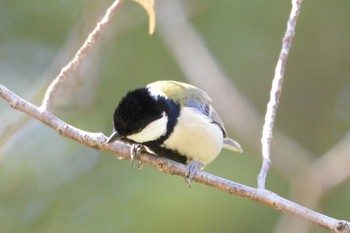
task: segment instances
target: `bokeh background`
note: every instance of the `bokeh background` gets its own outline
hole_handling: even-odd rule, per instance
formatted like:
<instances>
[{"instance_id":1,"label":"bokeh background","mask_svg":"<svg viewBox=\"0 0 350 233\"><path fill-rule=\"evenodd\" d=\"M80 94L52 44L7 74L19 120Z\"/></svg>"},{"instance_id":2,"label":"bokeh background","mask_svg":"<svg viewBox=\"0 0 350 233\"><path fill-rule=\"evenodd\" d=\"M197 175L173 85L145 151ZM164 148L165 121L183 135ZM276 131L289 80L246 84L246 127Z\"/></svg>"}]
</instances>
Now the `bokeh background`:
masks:
<instances>
[{"instance_id":1,"label":"bokeh background","mask_svg":"<svg viewBox=\"0 0 350 233\"><path fill-rule=\"evenodd\" d=\"M143 86L155 80L170 79L192 83L204 89L214 98L214 105L223 116L230 135L240 142L244 149L243 156L223 151L220 157L207 167L205 171L254 187L261 162L260 137L272 79L291 5L289 1L274 0L268 1L241 0L237 1L182 1L160 0L156 1L157 27L154 36L148 36L147 14L136 2L125 0L112 23L75 74L66 81L55 102L54 113L70 124L86 131L112 133L112 114L117 103L127 90ZM39 232L325 232L319 228L310 226L304 222L261 205L196 183L189 189L181 177L164 174L146 165L142 170L131 169L129 161L119 161L111 154L92 150L62 137L48 127L13 110L1 99L0 104L0 233ZM287 67L280 106L278 110L273 145L273 166L268 175L267 188L285 197L336 218L350 220L350 140L348 134L350 123L350 3L346 1L310 1L304 1ZM28 101L39 105L48 85L72 57L111 3L105 0L49 0L0 0L0 83ZM224 80L229 81L231 92L223 92L216 75L208 77L210 67L200 51L177 46L177 52L186 56L180 60L172 46L188 39L189 48L198 46L204 49L220 71ZM190 35L173 26L178 20L189 27ZM199 65L190 72L185 72L185 65L198 62ZM183 39L171 42L167 39L175 35ZM239 99L230 99L233 92ZM191 39L191 34L196 35L196 40ZM197 74L201 79L192 78Z\"/></svg>"}]
</instances>

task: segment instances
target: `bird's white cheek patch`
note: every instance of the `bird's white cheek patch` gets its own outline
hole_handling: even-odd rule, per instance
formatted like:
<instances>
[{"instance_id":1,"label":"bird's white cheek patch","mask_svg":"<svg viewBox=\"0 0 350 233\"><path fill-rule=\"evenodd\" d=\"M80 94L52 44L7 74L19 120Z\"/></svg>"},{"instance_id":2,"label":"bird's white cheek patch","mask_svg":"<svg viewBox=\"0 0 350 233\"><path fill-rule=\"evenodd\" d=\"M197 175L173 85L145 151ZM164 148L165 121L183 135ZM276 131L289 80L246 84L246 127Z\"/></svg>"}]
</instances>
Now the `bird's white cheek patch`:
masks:
<instances>
[{"instance_id":1,"label":"bird's white cheek patch","mask_svg":"<svg viewBox=\"0 0 350 233\"><path fill-rule=\"evenodd\" d=\"M142 143L155 140L166 134L166 133L168 118L164 112L161 118L154 121L149 124L141 131L135 134L134 134L127 136L127 138L136 142L141 143Z\"/></svg>"}]
</instances>

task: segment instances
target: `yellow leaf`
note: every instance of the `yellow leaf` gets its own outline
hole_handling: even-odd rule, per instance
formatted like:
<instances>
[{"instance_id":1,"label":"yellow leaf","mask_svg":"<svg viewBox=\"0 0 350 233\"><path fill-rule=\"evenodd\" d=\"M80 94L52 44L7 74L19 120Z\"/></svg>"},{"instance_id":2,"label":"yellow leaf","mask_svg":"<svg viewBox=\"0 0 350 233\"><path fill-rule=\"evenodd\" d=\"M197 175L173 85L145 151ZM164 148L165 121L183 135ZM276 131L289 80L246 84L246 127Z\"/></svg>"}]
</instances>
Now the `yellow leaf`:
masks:
<instances>
[{"instance_id":1,"label":"yellow leaf","mask_svg":"<svg viewBox=\"0 0 350 233\"><path fill-rule=\"evenodd\" d=\"M140 4L146 11L148 15L149 19L149 34L152 35L154 33L156 24L156 18L154 8L154 0L133 0L136 2Z\"/></svg>"}]
</instances>

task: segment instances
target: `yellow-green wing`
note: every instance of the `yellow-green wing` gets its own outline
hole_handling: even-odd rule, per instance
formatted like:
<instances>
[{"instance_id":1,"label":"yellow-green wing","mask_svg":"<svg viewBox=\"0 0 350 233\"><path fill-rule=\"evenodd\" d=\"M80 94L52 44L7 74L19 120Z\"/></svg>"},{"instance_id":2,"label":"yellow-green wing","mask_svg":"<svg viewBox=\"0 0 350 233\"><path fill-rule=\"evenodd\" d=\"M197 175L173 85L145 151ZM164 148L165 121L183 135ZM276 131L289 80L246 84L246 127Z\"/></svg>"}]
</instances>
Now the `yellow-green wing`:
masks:
<instances>
[{"instance_id":1,"label":"yellow-green wing","mask_svg":"<svg viewBox=\"0 0 350 233\"><path fill-rule=\"evenodd\" d=\"M158 81L147 85L150 87L158 89L162 91L167 97L180 104L181 106L190 107L200 111L202 113L212 119L213 122L219 125L222 130L225 138L227 135L223 122L211 104L212 100L207 94L207 93L200 89L192 85L185 83L174 81Z\"/></svg>"}]
</instances>

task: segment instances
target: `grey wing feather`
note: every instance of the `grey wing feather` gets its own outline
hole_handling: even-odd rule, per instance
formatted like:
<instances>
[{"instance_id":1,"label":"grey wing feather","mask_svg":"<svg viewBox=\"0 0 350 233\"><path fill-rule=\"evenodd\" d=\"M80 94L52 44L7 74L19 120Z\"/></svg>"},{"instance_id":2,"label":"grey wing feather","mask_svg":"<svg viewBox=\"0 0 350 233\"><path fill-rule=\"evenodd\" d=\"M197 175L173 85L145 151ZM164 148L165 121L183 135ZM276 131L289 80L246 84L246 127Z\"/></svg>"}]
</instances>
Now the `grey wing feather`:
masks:
<instances>
[{"instance_id":1,"label":"grey wing feather","mask_svg":"<svg viewBox=\"0 0 350 233\"><path fill-rule=\"evenodd\" d=\"M213 123L217 124L222 130L224 135L224 139L227 135L227 133L225 128L223 122L218 114L212 106L211 104L212 100L207 94L207 93L202 90L197 88L193 88L192 91L192 95L191 95L186 99L185 104L186 106L194 108L198 110L205 115L212 119Z\"/></svg>"},{"instance_id":2,"label":"grey wing feather","mask_svg":"<svg viewBox=\"0 0 350 233\"><path fill-rule=\"evenodd\" d=\"M226 130L225 130L223 122L218 114L215 110L210 104L209 102L205 103L203 103L193 100L189 99L186 104L186 106L193 108L200 111L202 113L207 116L216 124L222 129L225 138L227 135Z\"/></svg>"},{"instance_id":3,"label":"grey wing feather","mask_svg":"<svg viewBox=\"0 0 350 233\"><path fill-rule=\"evenodd\" d=\"M188 101L186 105L186 106L194 108L198 110L205 115L211 118L213 122L214 123L218 125L221 129L223 133L224 138L223 143L223 148L236 152L242 153L243 152L242 148L239 143L232 139L227 137L227 133L224 127L224 126L223 122L218 114L215 110L209 103L205 104L194 101Z\"/></svg>"}]
</instances>

